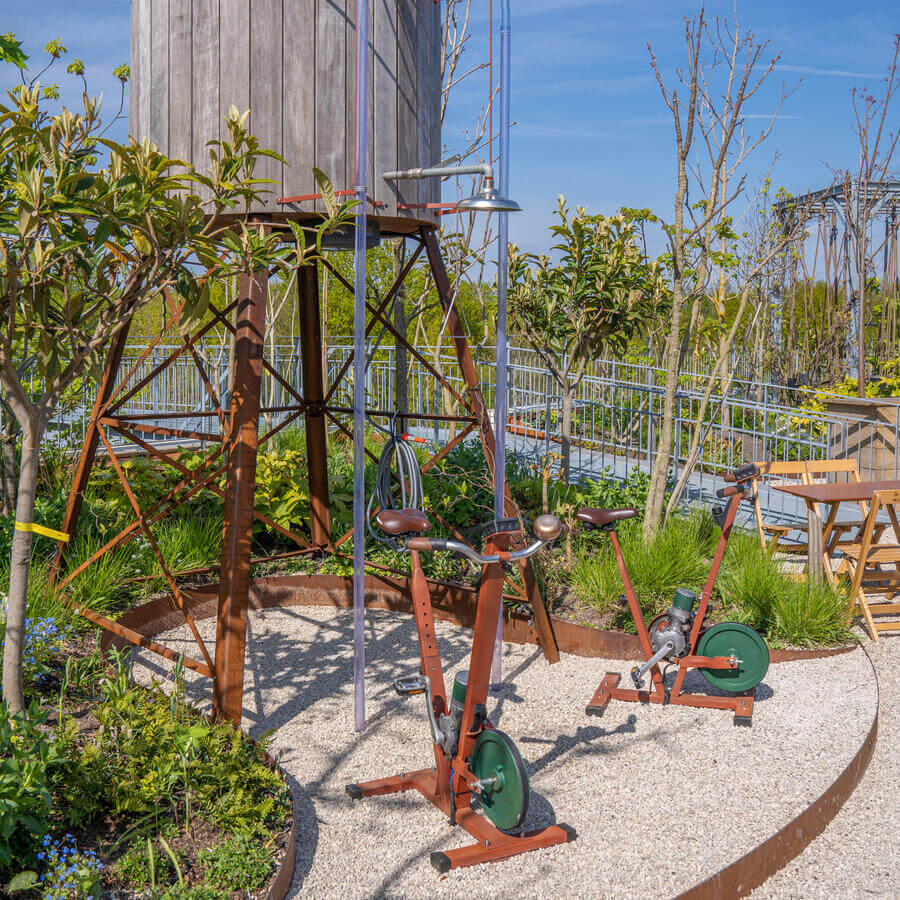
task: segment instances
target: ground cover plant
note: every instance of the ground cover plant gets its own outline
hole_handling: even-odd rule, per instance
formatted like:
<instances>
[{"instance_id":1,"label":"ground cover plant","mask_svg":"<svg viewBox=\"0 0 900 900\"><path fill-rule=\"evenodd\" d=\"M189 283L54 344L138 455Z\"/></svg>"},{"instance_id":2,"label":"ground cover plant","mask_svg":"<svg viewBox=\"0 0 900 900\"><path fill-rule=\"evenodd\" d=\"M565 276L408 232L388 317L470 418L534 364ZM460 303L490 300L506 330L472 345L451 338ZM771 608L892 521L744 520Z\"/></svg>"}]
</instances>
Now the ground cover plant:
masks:
<instances>
[{"instance_id":1,"label":"ground cover plant","mask_svg":"<svg viewBox=\"0 0 900 900\"><path fill-rule=\"evenodd\" d=\"M290 807L288 787L264 759L265 738L257 745L227 724L213 724L185 704L179 669L168 693L157 685L146 689L131 682L125 657L71 656L72 646L60 646L50 659L52 674L41 682L29 684L32 700L29 709L11 716L5 703L0 708L0 880L20 897L99 898L101 890L115 890L118 897L187 898L226 897L236 890L244 897L266 885L281 854Z\"/></svg>"}]
</instances>

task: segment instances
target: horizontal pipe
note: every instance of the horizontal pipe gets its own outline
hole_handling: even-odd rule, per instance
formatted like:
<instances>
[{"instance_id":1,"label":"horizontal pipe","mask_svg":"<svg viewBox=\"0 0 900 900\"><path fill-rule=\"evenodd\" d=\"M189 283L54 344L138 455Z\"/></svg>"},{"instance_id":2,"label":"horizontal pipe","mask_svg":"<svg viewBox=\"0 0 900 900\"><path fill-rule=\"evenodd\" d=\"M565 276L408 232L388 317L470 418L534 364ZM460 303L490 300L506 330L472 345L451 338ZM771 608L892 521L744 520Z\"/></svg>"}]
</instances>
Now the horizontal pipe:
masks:
<instances>
[{"instance_id":1,"label":"horizontal pipe","mask_svg":"<svg viewBox=\"0 0 900 900\"><path fill-rule=\"evenodd\" d=\"M454 175L481 174L487 179L493 180L493 168L489 163L455 166L445 166L418 168L384 173L383 178L387 180L412 179L420 179L432 177L446 177Z\"/></svg>"}]
</instances>

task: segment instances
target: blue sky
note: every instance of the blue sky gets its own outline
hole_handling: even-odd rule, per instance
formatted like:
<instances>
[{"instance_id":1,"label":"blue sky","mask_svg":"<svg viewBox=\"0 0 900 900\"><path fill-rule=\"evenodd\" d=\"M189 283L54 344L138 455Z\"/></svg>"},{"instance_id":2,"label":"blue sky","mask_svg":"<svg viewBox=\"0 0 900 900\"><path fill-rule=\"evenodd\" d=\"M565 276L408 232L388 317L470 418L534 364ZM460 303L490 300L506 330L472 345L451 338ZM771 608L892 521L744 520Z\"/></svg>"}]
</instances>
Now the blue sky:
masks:
<instances>
[{"instance_id":1,"label":"blue sky","mask_svg":"<svg viewBox=\"0 0 900 900\"><path fill-rule=\"evenodd\" d=\"M697 13L700 3L659 0L512 0L512 104L511 193L526 210L510 218L511 238L531 250L547 246L546 229L560 192L571 202L607 214L622 205L651 208L668 217L672 208L674 161L671 118L651 74L646 44L651 42L666 80L671 81L675 67L684 62L683 16ZM746 167L752 182L767 171L777 151L773 179L795 193L829 183L827 163L837 168L855 163L855 149L849 93L855 85L877 89L890 59L892 35L900 30L900 4L871 0L849 4L833 0L746 0L738 5L739 20L783 56L768 91L759 96L748 110L760 124L772 111L780 84L798 85L765 144ZM4 0L0 31L14 31L33 55L52 37L61 36L71 52L86 61L90 85L111 98L118 95L110 69L128 58L129 10L128 0ZM474 78L455 95L443 141L454 146L461 128L470 123L488 93L486 79ZM470 60L478 60L486 45L488 0L475 0ZM732 18L732 2L709 2L707 15ZM894 127L900 124L900 101L893 114Z\"/></svg>"}]
</instances>

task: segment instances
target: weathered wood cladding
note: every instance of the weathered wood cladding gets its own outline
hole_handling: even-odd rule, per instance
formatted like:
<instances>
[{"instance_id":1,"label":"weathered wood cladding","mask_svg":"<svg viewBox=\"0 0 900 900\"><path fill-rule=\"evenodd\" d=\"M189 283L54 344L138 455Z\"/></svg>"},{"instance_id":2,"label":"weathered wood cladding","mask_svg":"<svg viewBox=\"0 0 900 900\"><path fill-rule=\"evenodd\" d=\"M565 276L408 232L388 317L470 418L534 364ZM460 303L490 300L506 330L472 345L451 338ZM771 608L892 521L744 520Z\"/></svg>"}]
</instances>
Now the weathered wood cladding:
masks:
<instances>
[{"instance_id":1,"label":"weathered wood cladding","mask_svg":"<svg viewBox=\"0 0 900 900\"><path fill-rule=\"evenodd\" d=\"M314 164L330 176L337 190L354 187L355 0L131 0L131 133L135 138L150 138L166 153L203 169L208 165L207 141L225 137L223 118L231 105L251 110L250 127L263 146L277 150L286 161L262 160L256 176L274 179L270 194L252 210L270 214L284 211L274 198L316 193L312 170ZM385 182L381 174L395 169L434 165L440 158L440 6L431 0L371 0L369 29L370 51L368 190L371 198L388 204L376 214L433 220L425 210L397 211L396 202L418 205L440 200L438 180ZM316 209L313 203L304 203L302 210Z\"/></svg>"}]
</instances>

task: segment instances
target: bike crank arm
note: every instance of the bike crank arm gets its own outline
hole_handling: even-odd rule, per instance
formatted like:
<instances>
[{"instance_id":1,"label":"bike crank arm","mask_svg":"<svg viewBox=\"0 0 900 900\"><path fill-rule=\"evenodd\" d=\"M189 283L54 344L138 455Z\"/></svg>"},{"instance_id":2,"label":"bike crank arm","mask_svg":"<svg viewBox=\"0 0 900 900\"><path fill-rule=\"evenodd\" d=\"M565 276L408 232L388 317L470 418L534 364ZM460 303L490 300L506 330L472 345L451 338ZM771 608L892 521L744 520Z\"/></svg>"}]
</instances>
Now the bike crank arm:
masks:
<instances>
[{"instance_id":1,"label":"bike crank arm","mask_svg":"<svg viewBox=\"0 0 900 900\"><path fill-rule=\"evenodd\" d=\"M639 667L635 666L630 673L635 686L639 689L643 687L643 681L648 671L659 662L671 654L674 650L674 645L671 641L667 641L652 657Z\"/></svg>"},{"instance_id":2,"label":"bike crank arm","mask_svg":"<svg viewBox=\"0 0 900 900\"><path fill-rule=\"evenodd\" d=\"M397 694L403 696L410 696L424 693L426 697L427 711L434 744L441 746L443 737L435 717L430 680L421 674L414 676L405 676L394 679L393 685Z\"/></svg>"}]
</instances>

